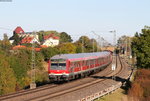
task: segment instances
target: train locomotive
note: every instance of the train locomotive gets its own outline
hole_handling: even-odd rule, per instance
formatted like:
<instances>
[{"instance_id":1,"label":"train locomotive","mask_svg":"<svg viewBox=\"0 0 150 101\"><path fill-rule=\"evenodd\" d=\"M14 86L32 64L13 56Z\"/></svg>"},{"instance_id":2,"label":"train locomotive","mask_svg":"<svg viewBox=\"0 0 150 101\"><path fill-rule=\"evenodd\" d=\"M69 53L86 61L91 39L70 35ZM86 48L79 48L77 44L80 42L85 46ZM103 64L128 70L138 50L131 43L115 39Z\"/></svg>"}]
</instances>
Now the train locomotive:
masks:
<instances>
[{"instance_id":1,"label":"train locomotive","mask_svg":"<svg viewBox=\"0 0 150 101\"><path fill-rule=\"evenodd\" d=\"M112 52L108 51L105 51L101 52L87 53L69 54L61 54L53 56L49 61L48 69L49 79L52 81L66 81L81 77L84 77L91 74L99 71L103 69L112 62Z\"/></svg>"}]
</instances>

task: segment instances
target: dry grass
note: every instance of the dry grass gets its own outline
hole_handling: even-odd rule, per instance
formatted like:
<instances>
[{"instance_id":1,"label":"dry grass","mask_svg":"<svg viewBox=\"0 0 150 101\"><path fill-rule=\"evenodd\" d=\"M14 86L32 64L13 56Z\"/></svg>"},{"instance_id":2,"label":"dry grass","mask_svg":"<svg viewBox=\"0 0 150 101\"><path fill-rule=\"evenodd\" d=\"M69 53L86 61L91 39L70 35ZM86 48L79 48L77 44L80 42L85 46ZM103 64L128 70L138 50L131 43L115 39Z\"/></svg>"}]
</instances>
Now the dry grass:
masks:
<instances>
[{"instance_id":1,"label":"dry grass","mask_svg":"<svg viewBox=\"0 0 150 101\"><path fill-rule=\"evenodd\" d=\"M126 95L124 90L120 88L119 89L110 94L100 98L94 101L129 101L127 99L127 95Z\"/></svg>"},{"instance_id":2,"label":"dry grass","mask_svg":"<svg viewBox=\"0 0 150 101\"><path fill-rule=\"evenodd\" d=\"M131 86L131 87L128 92L128 95L129 97L139 99L139 101L150 101L150 70L148 69L138 69L136 75L135 74L135 79Z\"/></svg>"}]
</instances>

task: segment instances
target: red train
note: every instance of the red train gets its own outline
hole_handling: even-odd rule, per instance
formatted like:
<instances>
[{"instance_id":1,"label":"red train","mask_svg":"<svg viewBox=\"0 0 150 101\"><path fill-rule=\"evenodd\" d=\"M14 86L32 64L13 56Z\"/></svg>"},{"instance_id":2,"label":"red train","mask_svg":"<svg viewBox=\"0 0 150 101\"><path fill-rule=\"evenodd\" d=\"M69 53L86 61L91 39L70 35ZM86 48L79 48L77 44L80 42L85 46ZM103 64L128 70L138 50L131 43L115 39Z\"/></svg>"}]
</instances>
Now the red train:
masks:
<instances>
[{"instance_id":1,"label":"red train","mask_svg":"<svg viewBox=\"0 0 150 101\"><path fill-rule=\"evenodd\" d=\"M90 74L101 70L111 63L112 61L112 52L108 51L104 51L102 52L86 53L70 54L66 54L56 55L51 58L49 62L48 71L49 75L49 79L53 81L62 81L69 80L77 78L86 76Z\"/></svg>"}]
</instances>

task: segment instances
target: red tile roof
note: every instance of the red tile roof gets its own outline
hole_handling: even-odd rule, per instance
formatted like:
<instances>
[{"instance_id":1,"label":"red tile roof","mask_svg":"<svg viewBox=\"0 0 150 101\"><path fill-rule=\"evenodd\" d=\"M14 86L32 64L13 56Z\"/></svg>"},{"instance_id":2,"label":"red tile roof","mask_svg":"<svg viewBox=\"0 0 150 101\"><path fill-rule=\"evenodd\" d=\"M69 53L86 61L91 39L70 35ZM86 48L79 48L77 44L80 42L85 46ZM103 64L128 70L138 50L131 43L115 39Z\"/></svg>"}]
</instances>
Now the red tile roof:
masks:
<instances>
[{"instance_id":1,"label":"red tile roof","mask_svg":"<svg viewBox=\"0 0 150 101\"><path fill-rule=\"evenodd\" d=\"M47 48L49 46L44 45L40 45L41 48Z\"/></svg>"},{"instance_id":2,"label":"red tile roof","mask_svg":"<svg viewBox=\"0 0 150 101\"><path fill-rule=\"evenodd\" d=\"M39 52L41 49L42 48L35 48L35 51Z\"/></svg>"},{"instance_id":3,"label":"red tile roof","mask_svg":"<svg viewBox=\"0 0 150 101\"><path fill-rule=\"evenodd\" d=\"M26 37L22 39L21 42L22 43L29 43L35 38L31 37Z\"/></svg>"},{"instance_id":4,"label":"red tile roof","mask_svg":"<svg viewBox=\"0 0 150 101\"><path fill-rule=\"evenodd\" d=\"M13 31L18 34L20 33L24 33L24 30L20 27L19 26Z\"/></svg>"},{"instance_id":5,"label":"red tile roof","mask_svg":"<svg viewBox=\"0 0 150 101\"><path fill-rule=\"evenodd\" d=\"M53 32L52 34L46 35L44 36L44 40L46 40L50 38L56 39L60 39L58 38L60 37L54 36Z\"/></svg>"},{"instance_id":6,"label":"red tile roof","mask_svg":"<svg viewBox=\"0 0 150 101\"><path fill-rule=\"evenodd\" d=\"M16 45L18 46L14 46L12 49L14 50L19 49L26 48L26 46L20 45Z\"/></svg>"}]
</instances>

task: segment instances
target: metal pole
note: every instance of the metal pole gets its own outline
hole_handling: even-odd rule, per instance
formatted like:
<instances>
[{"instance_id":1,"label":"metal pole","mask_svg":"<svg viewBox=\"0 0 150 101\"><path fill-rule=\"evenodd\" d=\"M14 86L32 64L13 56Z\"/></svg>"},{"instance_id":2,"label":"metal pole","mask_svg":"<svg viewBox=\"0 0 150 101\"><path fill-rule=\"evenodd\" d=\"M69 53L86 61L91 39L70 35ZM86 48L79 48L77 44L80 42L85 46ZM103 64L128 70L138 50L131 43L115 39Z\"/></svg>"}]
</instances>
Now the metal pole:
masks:
<instances>
[{"instance_id":1,"label":"metal pole","mask_svg":"<svg viewBox=\"0 0 150 101\"><path fill-rule=\"evenodd\" d=\"M33 32L34 37L33 37L32 50L32 58L31 63L32 61L31 66L31 80L30 89L32 89L36 88L35 77L35 43L34 39L36 38L36 32Z\"/></svg>"},{"instance_id":2,"label":"metal pole","mask_svg":"<svg viewBox=\"0 0 150 101\"><path fill-rule=\"evenodd\" d=\"M84 53L84 39L82 35L82 53Z\"/></svg>"},{"instance_id":3,"label":"metal pole","mask_svg":"<svg viewBox=\"0 0 150 101\"><path fill-rule=\"evenodd\" d=\"M132 58L132 54L131 47L131 40L129 36L129 46L130 58Z\"/></svg>"},{"instance_id":4,"label":"metal pole","mask_svg":"<svg viewBox=\"0 0 150 101\"><path fill-rule=\"evenodd\" d=\"M98 36L99 42L100 42L99 46L101 49L101 39L100 35L96 34L94 31L90 31L95 35ZM98 47L98 46L97 45L97 47ZM98 48L97 49L98 51Z\"/></svg>"},{"instance_id":5,"label":"metal pole","mask_svg":"<svg viewBox=\"0 0 150 101\"><path fill-rule=\"evenodd\" d=\"M116 31L114 30L115 31L110 31L110 33L114 33L113 43L114 47L113 58L112 66L112 70L115 71L116 67L116 63L115 54L116 56L115 52L116 40ZM115 75L113 75L112 78L113 79L115 80Z\"/></svg>"},{"instance_id":6,"label":"metal pole","mask_svg":"<svg viewBox=\"0 0 150 101\"><path fill-rule=\"evenodd\" d=\"M93 53L94 51L94 37L93 39Z\"/></svg>"},{"instance_id":7,"label":"metal pole","mask_svg":"<svg viewBox=\"0 0 150 101\"><path fill-rule=\"evenodd\" d=\"M98 40L97 49L97 53L100 48L100 36L98 36Z\"/></svg>"},{"instance_id":8,"label":"metal pole","mask_svg":"<svg viewBox=\"0 0 150 101\"><path fill-rule=\"evenodd\" d=\"M126 38L126 55L125 53L126 57L126 61L127 59L127 49L128 47L127 42L128 42Z\"/></svg>"}]
</instances>

